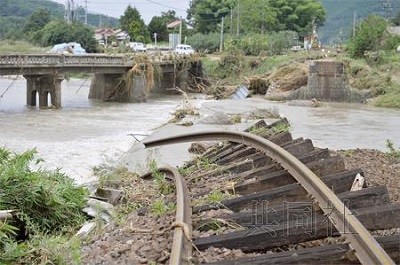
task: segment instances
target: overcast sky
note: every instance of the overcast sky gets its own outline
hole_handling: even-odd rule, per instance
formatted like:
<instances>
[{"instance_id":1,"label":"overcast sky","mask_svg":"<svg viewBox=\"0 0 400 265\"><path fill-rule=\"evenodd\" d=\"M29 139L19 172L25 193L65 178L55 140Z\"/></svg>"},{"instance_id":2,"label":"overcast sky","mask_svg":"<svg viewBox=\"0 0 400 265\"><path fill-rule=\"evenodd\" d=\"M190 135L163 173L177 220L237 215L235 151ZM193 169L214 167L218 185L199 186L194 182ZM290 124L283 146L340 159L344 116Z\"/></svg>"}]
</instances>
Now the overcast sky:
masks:
<instances>
[{"instance_id":1,"label":"overcast sky","mask_svg":"<svg viewBox=\"0 0 400 265\"><path fill-rule=\"evenodd\" d=\"M88 0L88 8L89 12L94 13L100 13L119 18L123 13L126 9L129 4L133 7L136 7L139 11L142 17L145 21L147 25L153 16L158 15L165 11L171 10L175 10L178 16L186 17L186 10L188 9L190 0ZM74 0L75 4L84 6L85 0ZM65 5L68 0L51 0Z\"/></svg>"}]
</instances>

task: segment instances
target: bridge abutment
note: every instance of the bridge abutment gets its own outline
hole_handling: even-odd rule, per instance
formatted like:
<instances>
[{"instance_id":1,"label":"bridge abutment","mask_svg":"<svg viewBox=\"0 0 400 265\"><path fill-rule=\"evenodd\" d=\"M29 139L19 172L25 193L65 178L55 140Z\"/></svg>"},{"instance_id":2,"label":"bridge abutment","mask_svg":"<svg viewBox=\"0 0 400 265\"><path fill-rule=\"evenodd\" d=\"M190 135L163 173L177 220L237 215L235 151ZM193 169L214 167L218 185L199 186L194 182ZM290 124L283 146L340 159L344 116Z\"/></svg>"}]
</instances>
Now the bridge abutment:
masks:
<instances>
[{"instance_id":1,"label":"bridge abutment","mask_svg":"<svg viewBox=\"0 0 400 265\"><path fill-rule=\"evenodd\" d=\"M27 81L27 92L26 97L28 106L37 106L38 103L41 109L42 108L52 107L59 108L61 107L61 82L63 81L64 77L60 75L23 75ZM51 104L49 107L49 96L50 95Z\"/></svg>"}]
</instances>

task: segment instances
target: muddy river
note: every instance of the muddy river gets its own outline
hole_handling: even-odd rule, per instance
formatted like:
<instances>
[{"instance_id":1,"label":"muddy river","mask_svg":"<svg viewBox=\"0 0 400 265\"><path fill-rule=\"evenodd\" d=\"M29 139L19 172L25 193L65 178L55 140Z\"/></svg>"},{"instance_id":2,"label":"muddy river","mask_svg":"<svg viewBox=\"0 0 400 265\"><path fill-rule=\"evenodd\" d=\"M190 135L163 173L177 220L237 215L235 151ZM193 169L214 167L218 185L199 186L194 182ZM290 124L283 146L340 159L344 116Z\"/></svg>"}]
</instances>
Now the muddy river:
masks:
<instances>
[{"instance_id":1,"label":"muddy river","mask_svg":"<svg viewBox=\"0 0 400 265\"><path fill-rule=\"evenodd\" d=\"M134 104L110 103L88 100L89 81L74 79L63 82L62 99L62 109L56 110L52 109L40 110L25 105L25 79L16 80L1 78L0 83L0 95L4 94L0 101L0 146L19 152L36 147L39 156L45 160L43 166L51 169L61 167L63 171L80 183L92 180L92 167L102 163L114 159L127 151L135 141L133 134L139 139L147 135L170 118L171 114L184 100L179 96L152 96L147 102ZM253 109L267 109L274 108L282 115L287 117L291 123L293 136L302 136L312 139L317 146L335 149L366 148L385 150L385 140L389 139L400 147L400 110L376 108L357 104L326 104L318 108L295 106L285 103L268 102L259 97L244 100L209 101L198 99L193 104L201 107L202 113L209 115L222 111L229 114L245 113Z\"/></svg>"}]
</instances>

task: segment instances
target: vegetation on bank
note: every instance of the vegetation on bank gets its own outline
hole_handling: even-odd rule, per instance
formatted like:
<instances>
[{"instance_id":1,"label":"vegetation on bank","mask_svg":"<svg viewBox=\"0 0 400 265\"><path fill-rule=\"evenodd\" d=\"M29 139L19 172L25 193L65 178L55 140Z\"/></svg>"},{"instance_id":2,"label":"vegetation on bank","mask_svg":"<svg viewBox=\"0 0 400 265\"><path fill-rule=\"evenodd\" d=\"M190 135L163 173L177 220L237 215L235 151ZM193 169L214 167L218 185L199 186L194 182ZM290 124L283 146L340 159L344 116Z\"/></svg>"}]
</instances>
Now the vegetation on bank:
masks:
<instances>
[{"instance_id":1,"label":"vegetation on bank","mask_svg":"<svg viewBox=\"0 0 400 265\"><path fill-rule=\"evenodd\" d=\"M40 264L50 263L55 264L78 263L80 244L78 240L71 236L83 223L87 219L82 209L86 203L88 193L85 188L75 186L72 180L58 170L50 171L40 168L32 171L29 165L34 164L39 165L42 160L35 157L36 151L30 150L20 154L15 154L5 148L0 148L0 210L14 210L13 218L0 219L0 263L13 264L13 263Z\"/></svg>"},{"instance_id":2,"label":"vegetation on bank","mask_svg":"<svg viewBox=\"0 0 400 265\"><path fill-rule=\"evenodd\" d=\"M227 45L225 51L218 56L203 57L206 75L213 80L210 90L218 92L224 86L236 86L242 83L248 83L253 77L262 80L284 66L302 63L308 60L322 59L337 60L345 64L349 84L353 89L365 91L369 96L371 104L381 107L387 107L400 108L400 57L396 50L397 46L400 45L400 37L389 33L387 29L390 24L384 19L377 16L368 16L357 28L355 36L351 38L347 46L341 47L340 52L328 47L324 49L317 50L293 52L289 49L293 43L286 41L291 34L283 32L270 35L260 36L255 35L247 42L242 38L240 42L235 45ZM256 41L259 37L263 41ZM253 56L245 56L249 54Z\"/></svg>"}]
</instances>

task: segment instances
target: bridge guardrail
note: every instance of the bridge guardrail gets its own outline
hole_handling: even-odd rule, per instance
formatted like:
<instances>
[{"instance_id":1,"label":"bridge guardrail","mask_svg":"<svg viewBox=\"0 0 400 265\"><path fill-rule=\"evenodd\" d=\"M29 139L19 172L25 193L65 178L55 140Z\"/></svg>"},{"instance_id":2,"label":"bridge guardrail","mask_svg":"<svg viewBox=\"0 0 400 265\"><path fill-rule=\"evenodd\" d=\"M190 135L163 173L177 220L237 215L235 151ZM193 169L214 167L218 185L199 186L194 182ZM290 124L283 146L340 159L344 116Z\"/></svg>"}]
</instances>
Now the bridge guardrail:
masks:
<instances>
[{"instance_id":1,"label":"bridge guardrail","mask_svg":"<svg viewBox=\"0 0 400 265\"><path fill-rule=\"evenodd\" d=\"M33 66L31 65L37 66L41 65L62 66L80 65L84 66L91 65L129 65L128 58L123 56L94 55L79 55L81 56L71 55L56 54L40 55L30 54L28 55L0 55L0 67L10 67Z\"/></svg>"}]
</instances>

